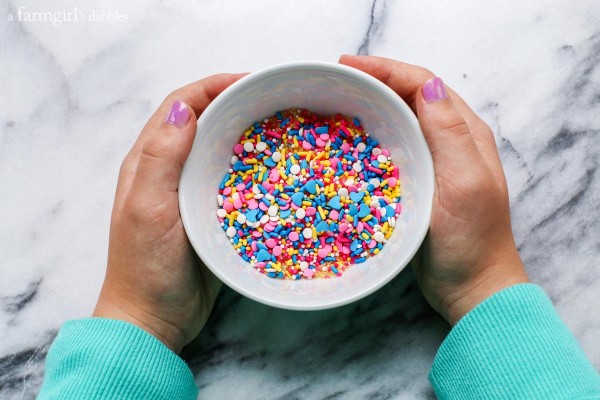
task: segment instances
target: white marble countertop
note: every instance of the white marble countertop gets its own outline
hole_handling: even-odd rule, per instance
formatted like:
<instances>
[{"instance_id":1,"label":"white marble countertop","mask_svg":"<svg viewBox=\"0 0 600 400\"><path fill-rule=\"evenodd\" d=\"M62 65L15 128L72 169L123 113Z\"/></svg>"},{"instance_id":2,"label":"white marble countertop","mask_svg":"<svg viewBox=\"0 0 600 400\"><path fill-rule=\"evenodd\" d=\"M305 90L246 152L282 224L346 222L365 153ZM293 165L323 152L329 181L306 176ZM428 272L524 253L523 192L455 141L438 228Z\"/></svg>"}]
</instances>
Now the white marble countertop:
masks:
<instances>
[{"instance_id":1,"label":"white marble countertop","mask_svg":"<svg viewBox=\"0 0 600 400\"><path fill-rule=\"evenodd\" d=\"M508 178L516 239L531 279L546 289L595 366L600 368L599 255L600 247L600 9L595 0L526 2L459 1L449 4L432 1L341 0L280 2L275 0L186 2L182 1L151 1L141 7L118 1L7 0L0 3L0 224L0 397L4 399L31 399L37 394L43 375L43 362L49 344L64 320L90 315L99 291L106 262L109 218L119 165L147 118L171 90L212 73L224 71L251 71L276 63L295 60L336 61L341 53L377 54L429 67L465 98L494 128ZM203 345L191 362L203 399L406 399L434 397L426 377L436 351L449 326L429 309L419 293L410 270L404 271L398 278L367 299L335 310L302 313L279 310L258 304L225 289L203 334ZM53 22L17 21L19 9L22 17L35 12L66 12ZM74 6L87 20L65 21ZM97 21L103 14L119 21Z\"/></svg>"}]
</instances>

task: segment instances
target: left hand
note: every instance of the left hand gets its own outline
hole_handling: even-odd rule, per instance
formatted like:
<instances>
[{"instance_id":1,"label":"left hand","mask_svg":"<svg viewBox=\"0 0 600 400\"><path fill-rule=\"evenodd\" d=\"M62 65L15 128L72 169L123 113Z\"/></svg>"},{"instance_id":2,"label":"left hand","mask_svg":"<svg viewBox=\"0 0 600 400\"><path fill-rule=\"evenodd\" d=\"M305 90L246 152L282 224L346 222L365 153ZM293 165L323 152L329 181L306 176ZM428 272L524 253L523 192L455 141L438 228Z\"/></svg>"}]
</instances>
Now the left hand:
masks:
<instances>
[{"instance_id":1,"label":"left hand","mask_svg":"<svg viewBox=\"0 0 600 400\"><path fill-rule=\"evenodd\" d=\"M93 316L123 320L144 329L177 353L197 336L208 318L221 284L197 257L186 236L179 213L177 190L182 167L191 149L196 132L196 119L217 95L244 75L242 74L221 74L209 77L184 87L170 94L146 125L121 166L112 215L109 244L108 266L103 286Z\"/></svg>"}]
</instances>

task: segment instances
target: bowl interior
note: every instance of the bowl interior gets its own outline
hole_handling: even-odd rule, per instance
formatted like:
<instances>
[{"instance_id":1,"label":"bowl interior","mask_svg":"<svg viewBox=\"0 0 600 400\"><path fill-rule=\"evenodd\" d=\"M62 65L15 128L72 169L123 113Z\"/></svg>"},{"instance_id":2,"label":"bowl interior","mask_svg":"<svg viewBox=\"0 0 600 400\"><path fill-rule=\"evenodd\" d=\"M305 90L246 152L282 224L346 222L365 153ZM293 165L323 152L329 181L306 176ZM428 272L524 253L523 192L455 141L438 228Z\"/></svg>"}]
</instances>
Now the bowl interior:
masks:
<instances>
[{"instance_id":1,"label":"bowl interior","mask_svg":"<svg viewBox=\"0 0 600 400\"><path fill-rule=\"evenodd\" d=\"M384 285L406 266L422 242L429 224L433 192L433 168L430 153L415 117L406 104L385 85L364 73L338 64L316 63L296 63L272 68L247 76L223 92L207 109L199 120L197 133L191 153L184 167L179 190L181 214L187 234L193 246L206 265L226 284L246 296L263 303L283 308L305 310L329 308L345 304L363 297ZM368 132L378 139L382 146L390 150L393 162L399 167L402 189L402 212L392 236L379 254L368 259L365 263L353 265L339 278L293 281L268 278L253 269L236 253L219 224L216 214L218 186L230 165L233 147L244 130L255 121L271 116L277 111L292 108L304 108L321 115L341 113L351 117L358 117Z\"/></svg>"}]
</instances>

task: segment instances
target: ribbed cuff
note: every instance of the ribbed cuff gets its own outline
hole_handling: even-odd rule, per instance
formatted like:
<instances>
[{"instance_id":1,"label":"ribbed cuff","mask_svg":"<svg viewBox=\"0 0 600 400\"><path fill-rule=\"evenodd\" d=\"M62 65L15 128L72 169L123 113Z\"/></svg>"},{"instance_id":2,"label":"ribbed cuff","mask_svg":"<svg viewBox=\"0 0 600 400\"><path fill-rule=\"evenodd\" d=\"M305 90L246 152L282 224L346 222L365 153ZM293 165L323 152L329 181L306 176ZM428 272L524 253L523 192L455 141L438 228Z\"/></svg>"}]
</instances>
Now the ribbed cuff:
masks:
<instances>
[{"instance_id":1,"label":"ribbed cuff","mask_svg":"<svg viewBox=\"0 0 600 400\"><path fill-rule=\"evenodd\" d=\"M122 321L99 318L88 318L69 321L64 324L49 351L46 361L45 381L37 399L196 399L197 390L192 373L183 360L152 335L133 325Z\"/></svg>"},{"instance_id":2,"label":"ribbed cuff","mask_svg":"<svg viewBox=\"0 0 600 400\"><path fill-rule=\"evenodd\" d=\"M573 336L558 316L550 300L541 288L532 284L519 284L501 291L487 299L464 316L451 331L438 351L429 377L438 399L553 399L600 398L600 377L586 357Z\"/></svg>"}]
</instances>

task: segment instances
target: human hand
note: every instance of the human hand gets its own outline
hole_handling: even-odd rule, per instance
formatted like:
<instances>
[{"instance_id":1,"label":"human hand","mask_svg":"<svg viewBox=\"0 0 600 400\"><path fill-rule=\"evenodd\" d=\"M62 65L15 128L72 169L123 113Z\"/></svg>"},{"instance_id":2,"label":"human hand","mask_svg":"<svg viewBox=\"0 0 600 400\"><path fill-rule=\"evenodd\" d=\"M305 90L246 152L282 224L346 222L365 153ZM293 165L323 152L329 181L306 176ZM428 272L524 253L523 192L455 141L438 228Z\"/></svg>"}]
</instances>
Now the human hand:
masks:
<instances>
[{"instance_id":1,"label":"human hand","mask_svg":"<svg viewBox=\"0 0 600 400\"><path fill-rule=\"evenodd\" d=\"M221 284L197 257L186 236L179 213L177 188L182 167L191 149L196 131L196 119L214 98L244 74L219 74L196 82L171 93L150 119L121 165L111 220L108 263L105 279L93 316L123 320L139 327L154 335L176 353L197 336L208 318Z\"/></svg>"},{"instance_id":2,"label":"human hand","mask_svg":"<svg viewBox=\"0 0 600 400\"><path fill-rule=\"evenodd\" d=\"M434 309L453 325L470 310L489 296L509 286L529 281L514 242L511 225L507 185L492 132L488 125L476 115L462 99L431 72L423 68L379 57L341 56L340 63L362 70L386 84L405 100L417 116L433 157L435 173L435 191L429 232L420 251L413 261L413 268L425 297Z\"/></svg>"}]
</instances>

